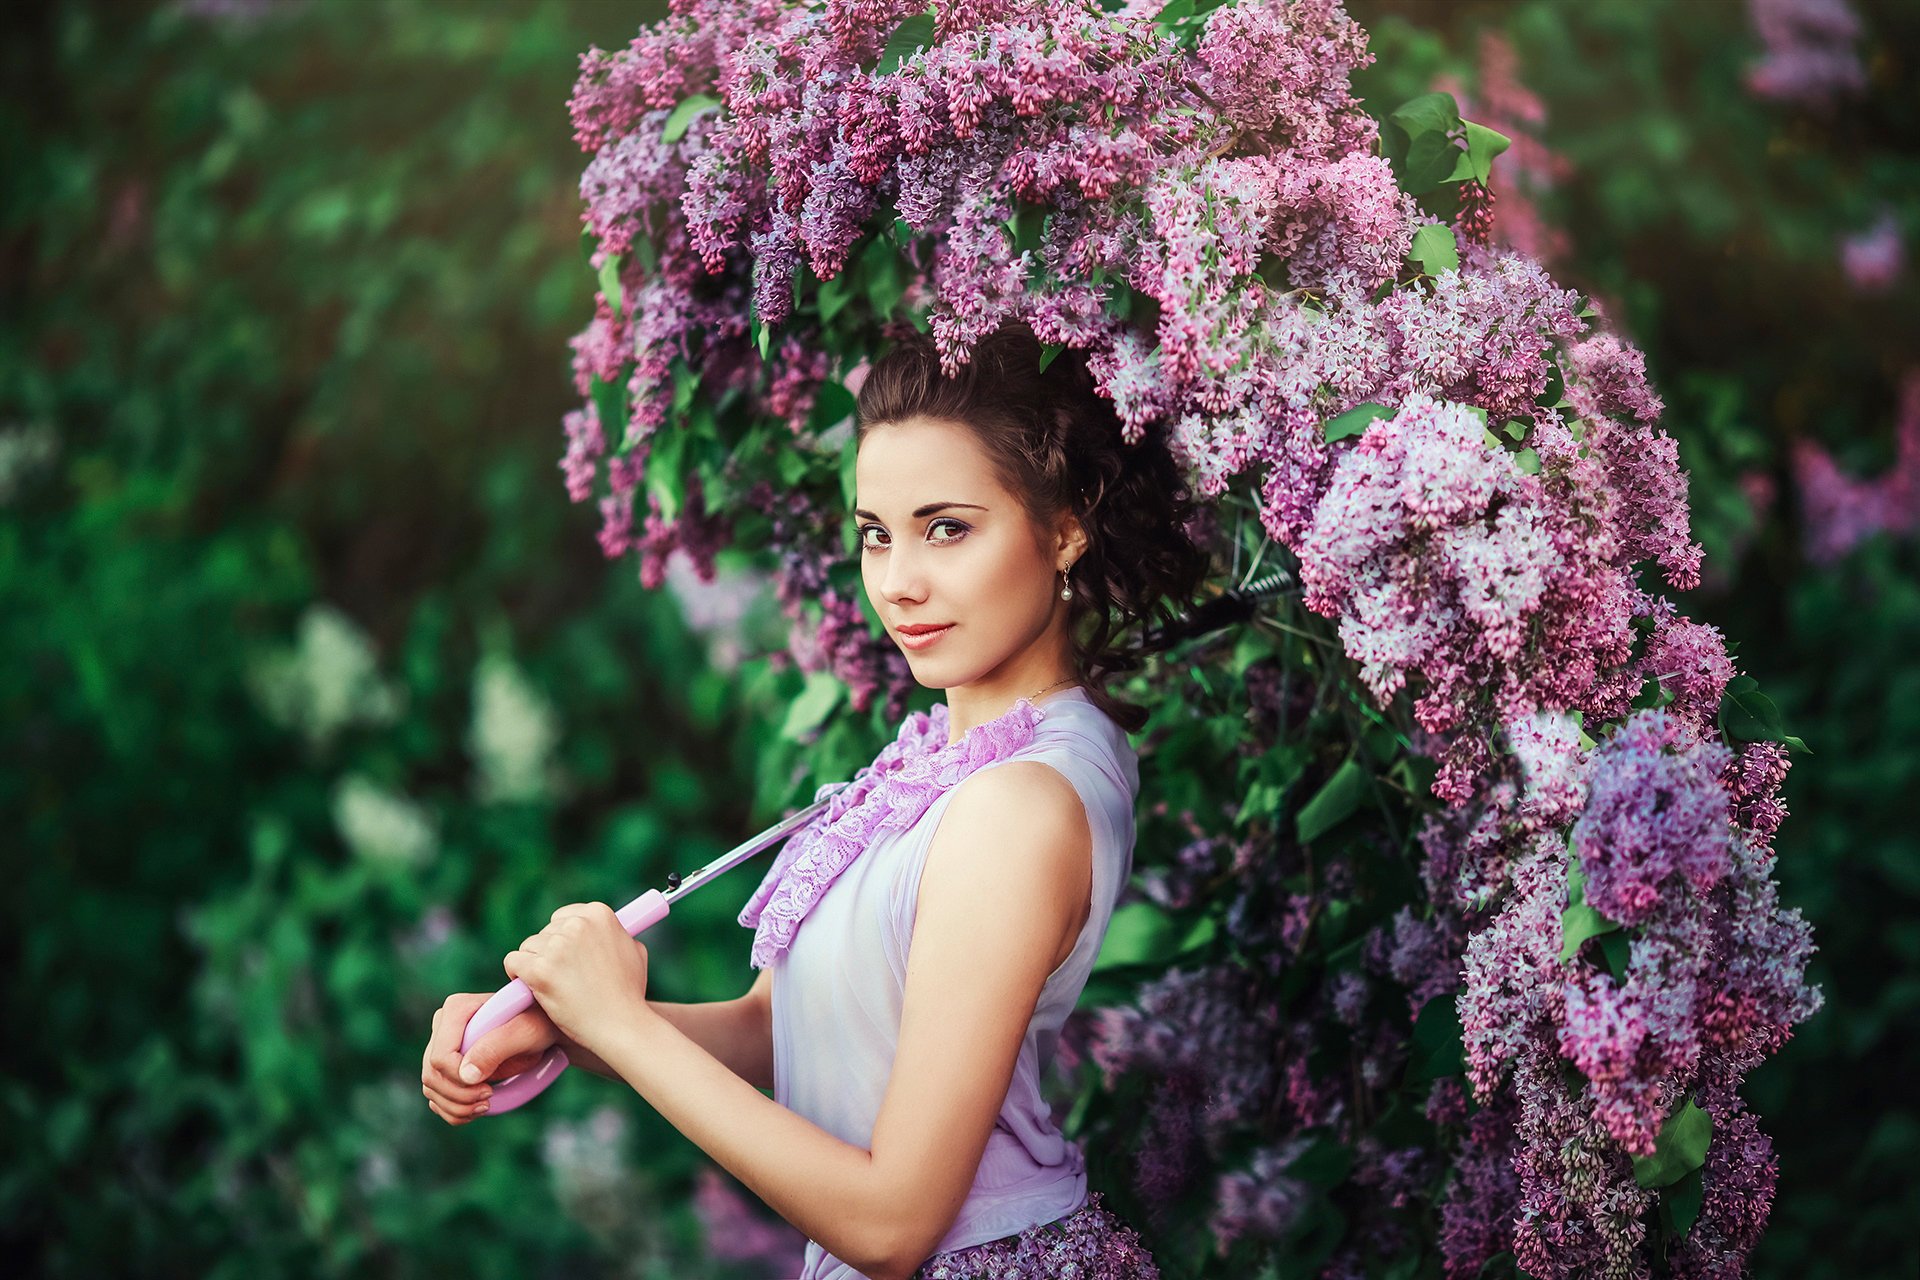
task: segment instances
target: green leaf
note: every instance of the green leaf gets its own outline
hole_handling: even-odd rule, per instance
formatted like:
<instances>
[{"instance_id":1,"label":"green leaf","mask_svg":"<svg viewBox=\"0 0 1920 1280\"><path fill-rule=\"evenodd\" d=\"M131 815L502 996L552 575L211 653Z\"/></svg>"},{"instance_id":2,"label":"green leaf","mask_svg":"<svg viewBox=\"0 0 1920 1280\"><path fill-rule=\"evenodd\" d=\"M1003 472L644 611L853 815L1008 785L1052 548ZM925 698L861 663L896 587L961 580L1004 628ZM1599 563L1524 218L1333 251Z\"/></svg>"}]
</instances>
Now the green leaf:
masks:
<instances>
[{"instance_id":1,"label":"green leaf","mask_svg":"<svg viewBox=\"0 0 1920 1280\"><path fill-rule=\"evenodd\" d=\"M624 383L607 383L594 374L590 381L590 397L601 425L608 451L616 454L621 452L627 425L627 391Z\"/></svg>"},{"instance_id":2,"label":"green leaf","mask_svg":"<svg viewBox=\"0 0 1920 1280\"><path fill-rule=\"evenodd\" d=\"M1541 469L1541 462L1536 451L1529 446L1518 451L1515 456L1517 464L1524 474L1537 475Z\"/></svg>"},{"instance_id":3,"label":"green leaf","mask_svg":"<svg viewBox=\"0 0 1920 1280\"><path fill-rule=\"evenodd\" d=\"M1367 793L1368 772L1355 760L1347 759L1296 815L1296 836L1303 844L1315 840L1354 812Z\"/></svg>"},{"instance_id":4,"label":"green leaf","mask_svg":"<svg viewBox=\"0 0 1920 1280\"><path fill-rule=\"evenodd\" d=\"M1442 223L1431 223L1422 227L1414 234L1409 259L1420 265L1423 272L1429 275L1437 275L1444 270L1456 270L1459 265L1458 249L1452 228Z\"/></svg>"},{"instance_id":5,"label":"green leaf","mask_svg":"<svg viewBox=\"0 0 1920 1280\"><path fill-rule=\"evenodd\" d=\"M1458 180L1452 175L1467 165L1467 158L1446 135L1435 132L1415 136L1408 145L1402 184L1409 193L1417 195L1431 190L1449 181Z\"/></svg>"},{"instance_id":6,"label":"green leaf","mask_svg":"<svg viewBox=\"0 0 1920 1280\"><path fill-rule=\"evenodd\" d=\"M1757 681L1749 675L1740 675L1730 681L1723 692L1718 715L1719 726L1729 738L1738 741L1776 741L1805 750L1804 742L1785 733L1779 710L1772 700L1759 690Z\"/></svg>"},{"instance_id":7,"label":"green leaf","mask_svg":"<svg viewBox=\"0 0 1920 1280\"><path fill-rule=\"evenodd\" d=\"M1129 965L1158 963L1175 952L1175 923L1162 908L1150 902L1132 901L1115 909L1095 960L1094 969L1100 970Z\"/></svg>"},{"instance_id":8,"label":"green leaf","mask_svg":"<svg viewBox=\"0 0 1920 1280\"><path fill-rule=\"evenodd\" d=\"M1446 1076L1463 1074L1466 1069L1463 1029L1455 1000L1451 995L1441 995L1429 999L1422 1005L1414 1023L1407 1078L1408 1083L1434 1080Z\"/></svg>"},{"instance_id":9,"label":"green leaf","mask_svg":"<svg viewBox=\"0 0 1920 1280\"><path fill-rule=\"evenodd\" d=\"M1370 402L1350 409L1328 420L1323 426L1323 438L1328 443L1351 437L1362 435L1368 426L1374 421L1392 416L1393 410L1382 404Z\"/></svg>"},{"instance_id":10,"label":"green leaf","mask_svg":"<svg viewBox=\"0 0 1920 1280\"><path fill-rule=\"evenodd\" d=\"M1563 913L1563 947L1560 958L1563 963L1572 960L1582 944L1589 939L1600 936L1621 927L1618 923L1607 919L1592 907L1583 903L1569 906Z\"/></svg>"},{"instance_id":11,"label":"green leaf","mask_svg":"<svg viewBox=\"0 0 1920 1280\"><path fill-rule=\"evenodd\" d=\"M684 430L661 430L653 433L644 478L645 490L660 503L663 518L670 521L678 518L681 494L684 489L688 432Z\"/></svg>"},{"instance_id":12,"label":"green leaf","mask_svg":"<svg viewBox=\"0 0 1920 1280\"><path fill-rule=\"evenodd\" d=\"M1609 934L1622 928L1617 922L1610 921L1584 901L1585 880L1584 871L1578 856L1570 856L1568 876L1568 906L1563 913L1563 947L1560 959L1563 963L1572 960L1583 943L1589 939Z\"/></svg>"},{"instance_id":13,"label":"green leaf","mask_svg":"<svg viewBox=\"0 0 1920 1280\"><path fill-rule=\"evenodd\" d=\"M1174 24L1182 20L1193 16L1195 11L1193 0L1170 0L1161 7L1154 20L1154 25L1164 33L1171 30Z\"/></svg>"},{"instance_id":14,"label":"green leaf","mask_svg":"<svg viewBox=\"0 0 1920 1280\"><path fill-rule=\"evenodd\" d=\"M846 418L853 416L856 410L856 398L839 380L829 378L817 388L813 405L809 413L808 428L816 434L829 430Z\"/></svg>"},{"instance_id":15,"label":"green leaf","mask_svg":"<svg viewBox=\"0 0 1920 1280\"><path fill-rule=\"evenodd\" d=\"M816 303L823 324L830 323L853 297L853 291L848 281L848 271L844 270L833 278L821 280L816 293Z\"/></svg>"},{"instance_id":16,"label":"green leaf","mask_svg":"<svg viewBox=\"0 0 1920 1280\"><path fill-rule=\"evenodd\" d=\"M1535 403L1544 407L1557 407L1563 396L1565 384L1563 371L1556 358L1548 363L1548 381L1545 390L1535 399Z\"/></svg>"},{"instance_id":17,"label":"green leaf","mask_svg":"<svg viewBox=\"0 0 1920 1280\"><path fill-rule=\"evenodd\" d=\"M662 142L669 144L676 143L682 138L693 120L702 112L722 105L718 98L707 94L696 94L680 102L668 116L662 135Z\"/></svg>"},{"instance_id":18,"label":"green leaf","mask_svg":"<svg viewBox=\"0 0 1920 1280\"><path fill-rule=\"evenodd\" d=\"M1053 361L1065 348L1065 344L1059 343L1046 343L1039 360L1039 369L1043 374Z\"/></svg>"},{"instance_id":19,"label":"green leaf","mask_svg":"<svg viewBox=\"0 0 1920 1280\"><path fill-rule=\"evenodd\" d=\"M1511 141L1508 137L1477 123L1466 121L1464 127L1468 148L1467 155L1469 159L1473 177L1482 184L1489 183L1492 160L1511 146Z\"/></svg>"},{"instance_id":20,"label":"green leaf","mask_svg":"<svg viewBox=\"0 0 1920 1280\"><path fill-rule=\"evenodd\" d=\"M923 12L907 17L896 27L872 70L873 74L886 75L895 73L901 64L932 41L935 31L934 13L931 8Z\"/></svg>"},{"instance_id":21,"label":"green leaf","mask_svg":"<svg viewBox=\"0 0 1920 1280\"><path fill-rule=\"evenodd\" d=\"M1016 210L1014 217L1009 220L1009 229L1013 239L1013 251L1016 256L1029 252L1038 256L1046 220L1048 216L1045 210L1022 203Z\"/></svg>"},{"instance_id":22,"label":"green leaf","mask_svg":"<svg viewBox=\"0 0 1920 1280\"><path fill-rule=\"evenodd\" d=\"M845 685L827 671L809 672L802 692L789 707L779 732L782 738L791 741L800 741L811 735L834 710L845 692Z\"/></svg>"},{"instance_id":23,"label":"green leaf","mask_svg":"<svg viewBox=\"0 0 1920 1280\"><path fill-rule=\"evenodd\" d=\"M1656 1142L1653 1156L1632 1158L1636 1181L1643 1189L1674 1185L1689 1173L1702 1167L1712 1134L1712 1117L1689 1098L1666 1120Z\"/></svg>"},{"instance_id":24,"label":"green leaf","mask_svg":"<svg viewBox=\"0 0 1920 1280\"><path fill-rule=\"evenodd\" d=\"M1412 98L1389 115L1388 119L1400 128L1412 139L1428 133L1448 134L1461 127L1457 104L1451 94L1435 91Z\"/></svg>"},{"instance_id":25,"label":"green leaf","mask_svg":"<svg viewBox=\"0 0 1920 1280\"><path fill-rule=\"evenodd\" d=\"M855 505L856 495L856 468L858 445L857 439L850 436L843 446L840 464L840 475L842 494L845 506L849 511Z\"/></svg>"},{"instance_id":26,"label":"green leaf","mask_svg":"<svg viewBox=\"0 0 1920 1280\"><path fill-rule=\"evenodd\" d=\"M867 284L868 302L873 316L880 321L891 317L904 291L897 250L884 238L876 237L862 254L861 261L863 276Z\"/></svg>"},{"instance_id":27,"label":"green leaf","mask_svg":"<svg viewBox=\"0 0 1920 1280\"><path fill-rule=\"evenodd\" d=\"M1606 960L1609 974L1617 981L1624 981L1627 975L1631 958L1631 941L1624 930L1616 929L1602 935L1599 940L1602 956Z\"/></svg>"},{"instance_id":28,"label":"green leaf","mask_svg":"<svg viewBox=\"0 0 1920 1280\"><path fill-rule=\"evenodd\" d=\"M699 375L690 370L679 357L674 357L670 364L670 368L673 384L672 412L677 415L685 412L692 403L700 382Z\"/></svg>"},{"instance_id":29,"label":"green leaf","mask_svg":"<svg viewBox=\"0 0 1920 1280\"><path fill-rule=\"evenodd\" d=\"M806 456L798 450L791 448L781 448L775 451L775 461L776 469L783 483L790 487L798 487L808 474L809 468Z\"/></svg>"},{"instance_id":30,"label":"green leaf","mask_svg":"<svg viewBox=\"0 0 1920 1280\"><path fill-rule=\"evenodd\" d=\"M634 250L641 264L649 276L656 274L658 269L658 251L649 237L637 234L633 242Z\"/></svg>"},{"instance_id":31,"label":"green leaf","mask_svg":"<svg viewBox=\"0 0 1920 1280\"><path fill-rule=\"evenodd\" d=\"M1664 1206L1671 1221L1675 1237L1685 1236L1697 1220L1703 1203L1703 1175L1701 1169L1694 1169L1667 1189L1664 1199Z\"/></svg>"}]
</instances>

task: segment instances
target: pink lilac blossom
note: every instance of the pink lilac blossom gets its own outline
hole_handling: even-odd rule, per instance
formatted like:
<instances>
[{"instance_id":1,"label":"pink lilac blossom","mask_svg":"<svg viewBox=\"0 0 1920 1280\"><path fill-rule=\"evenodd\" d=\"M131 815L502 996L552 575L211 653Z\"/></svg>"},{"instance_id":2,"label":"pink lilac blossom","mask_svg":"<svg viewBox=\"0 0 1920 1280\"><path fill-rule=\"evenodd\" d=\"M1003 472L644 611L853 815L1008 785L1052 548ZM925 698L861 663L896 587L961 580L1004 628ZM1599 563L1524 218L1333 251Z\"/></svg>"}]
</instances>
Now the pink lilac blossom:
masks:
<instances>
[{"instance_id":1,"label":"pink lilac blossom","mask_svg":"<svg viewBox=\"0 0 1920 1280\"><path fill-rule=\"evenodd\" d=\"M1080 1277L1086 1280L1161 1280L1159 1268L1138 1232L1107 1209L1101 1191L1091 1191L1084 1207L1062 1219L1023 1230L1016 1235L936 1255L915 1271L910 1280L969 1280L989 1275L998 1280L1055 1280L1062 1277Z\"/></svg>"},{"instance_id":2,"label":"pink lilac blossom","mask_svg":"<svg viewBox=\"0 0 1920 1280\"><path fill-rule=\"evenodd\" d=\"M1647 1202L1622 1162L1625 1154L1650 1154L1663 1121L1692 1089L1737 1079L1779 1048L1795 1025L1819 1009L1822 994L1803 979L1812 939L1798 911L1780 909L1764 834L1741 826L1744 813L1771 821L1758 801L1784 777L1784 755L1772 750L1735 754L1662 708L1640 711L1587 755L1592 799L1570 841L1587 878L1585 900L1611 919L1632 919L1623 978L1597 967L1592 945L1563 962L1562 916L1568 902L1568 850L1555 833L1541 833L1509 867L1514 891L1466 949L1466 987L1459 1000L1471 1083L1482 1101L1498 1101L1508 1080L1522 1110L1516 1158L1523 1203L1514 1251L1531 1275L1574 1275L1585 1265L1641 1266L1629 1217ZM1568 1094L1559 1077L1561 1061L1578 1070L1578 1091ZM1727 1213L1765 1216L1750 1202Z\"/></svg>"},{"instance_id":3,"label":"pink lilac blossom","mask_svg":"<svg viewBox=\"0 0 1920 1280\"><path fill-rule=\"evenodd\" d=\"M1713 1138L1702 1174L1702 1204L1697 1220L1682 1239L1673 1263L1673 1274L1683 1280L1737 1280L1748 1273L1747 1259L1759 1240L1772 1206L1779 1168L1770 1140L1738 1097L1726 1086L1703 1089L1701 1105L1713 1118Z\"/></svg>"},{"instance_id":4,"label":"pink lilac blossom","mask_svg":"<svg viewBox=\"0 0 1920 1280\"><path fill-rule=\"evenodd\" d=\"M1843 473L1828 452L1813 441L1802 439L1793 446L1792 465L1801 511L1803 545L1810 561L1821 566L1834 563L1868 538L1883 533L1905 538L1920 530L1920 370L1911 370L1903 379L1895 436L1895 459L1888 471L1874 479L1856 480Z\"/></svg>"},{"instance_id":5,"label":"pink lilac blossom","mask_svg":"<svg viewBox=\"0 0 1920 1280\"><path fill-rule=\"evenodd\" d=\"M1758 97L1825 108L1844 96L1856 94L1865 88L1865 71L1853 44L1860 34L1860 21L1847 0L1747 0L1748 19L1765 52L1760 60L1747 68L1746 85Z\"/></svg>"},{"instance_id":6,"label":"pink lilac blossom","mask_svg":"<svg viewBox=\"0 0 1920 1280\"><path fill-rule=\"evenodd\" d=\"M1898 219L1892 208L1884 208L1871 225L1858 233L1843 238L1840 245L1840 256L1844 273L1854 289L1863 294L1883 293L1890 289L1905 267L1905 248Z\"/></svg>"},{"instance_id":7,"label":"pink lilac blossom","mask_svg":"<svg viewBox=\"0 0 1920 1280\"><path fill-rule=\"evenodd\" d=\"M688 478L683 508L675 519L668 521L657 498L649 494L649 510L641 533L634 541L640 552L639 580L649 589L658 589L665 581L668 559L676 551L684 552L702 582L712 582L715 575L715 555L732 540L731 520L723 514L705 510L703 486L697 476Z\"/></svg>"},{"instance_id":8,"label":"pink lilac blossom","mask_svg":"<svg viewBox=\"0 0 1920 1280\"><path fill-rule=\"evenodd\" d=\"M1453 1178L1440 1203L1439 1243L1446 1280L1475 1280L1494 1256L1511 1250L1520 1191L1513 1161L1515 1118L1509 1105L1483 1109L1468 1120L1466 1131L1452 1154ZM1449 1078L1435 1083L1434 1093L1443 1113L1454 1124L1465 1118L1464 1097L1453 1103L1460 1087ZM1429 1116L1436 1108L1430 1103Z\"/></svg>"},{"instance_id":9,"label":"pink lilac blossom","mask_svg":"<svg viewBox=\"0 0 1920 1280\"><path fill-rule=\"evenodd\" d=\"M1182 1078L1206 1085L1198 1094L1174 1096L1172 1091L1149 1100L1148 1107L1180 1106L1193 1110L1196 1128L1212 1147L1234 1128L1265 1108L1274 1085L1273 1045L1279 1040L1278 1010L1258 1000L1252 982L1236 968L1219 967L1202 970L1175 970L1145 987L1131 1007L1097 1009L1090 1055L1110 1088L1122 1073L1141 1073L1166 1083Z\"/></svg>"},{"instance_id":10,"label":"pink lilac blossom","mask_svg":"<svg viewBox=\"0 0 1920 1280\"><path fill-rule=\"evenodd\" d=\"M1718 779L1731 760L1730 750L1716 740L1696 740L1686 721L1662 708L1638 712L1597 749L1590 798L1571 833L1571 846L1586 874L1585 901L1609 919L1626 924L1641 924L1680 880L1696 895L1706 896L1729 870L1731 841L1728 796Z\"/></svg>"},{"instance_id":11,"label":"pink lilac blossom","mask_svg":"<svg viewBox=\"0 0 1920 1280\"><path fill-rule=\"evenodd\" d=\"M1285 1172L1295 1159L1312 1144L1307 1139L1295 1139L1276 1147L1263 1147L1253 1153L1245 1170L1225 1173L1216 1182L1214 1206L1208 1225L1214 1237L1216 1255L1225 1257L1235 1242L1245 1237L1270 1241L1281 1239L1299 1220L1309 1206L1309 1187Z\"/></svg>"},{"instance_id":12,"label":"pink lilac blossom","mask_svg":"<svg viewBox=\"0 0 1920 1280\"><path fill-rule=\"evenodd\" d=\"M1017 316L1047 340L1082 348L1129 441L1161 425L1204 497L1250 485L1264 531L1297 559L1310 606L1329 617L1376 698L1411 692L1415 750L1439 762L1432 792L1447 804L1419 829L1432 917L1401 917L1366 940L1366 972L1404 987L1413 1011L1458 987L1469 1081L1490 1119L1459 1157L1487 1165L1442 1208L1448 1275L1496 1238L1534 1275L1644 1272L1644 1192L1626 1164L1685 1089L1735 1083L1819 1003L1802 978L1811 939L1769 880L1784 752L1720 748L1710 718L1733 668L1717 631L1685 620L1638 575L1649 566L1679 591L1698 584L1702 551L1689 540L1685 477L1639 353L1575 314L1579 300L1529 257L1467 235L1457 268L1392 288L1421 215L1395 183L1348 78L1369 60L1364 33L1332 0L1252 0L1211 10L1191 54L1151 25L1158 6L999 0L936 6L934 39L884 73L873 62L912 2L676 0L672 16L620 53L589 55L570 109L593 176L581 184L599 255L645 234L658 265L622 258L620 312L606 298L574 345L576 386L624 386L629 421L568 417L567 492L587 496L605 463L603 548L659 566L672 547L716 545L696 501L686 530L632 522L650 437L672 425L678 361L711 397L742 389L756 412L803 436L827 336L793 327L761 358L747 315L775 329L791 318L803 274L832 280L890 212L906 223L899 314L867 318L882 328L923 317L952 373L982 334ZM1407 1056L1401 1012L1357 972L1331 981L1323 1000L1351 1047L1351 1078L1320 1077L1307 1065L1317 1023L1283 1019L1270 989L1310 944L1326 902L1354 888L1338 859L1299 892L1295 848L1261 838L1214 845L1202 828L1150 894L1191 905L1216 873L1232 886L1221 918L1241 965L1175 971L1127 1009L1100 1010L1089 1050L1110 1088L1122 1072L1157 1082L1138 1127L1154 1139L1134 1178L1148 1202L1165 1205L1258 1118L1282 1136L1324 1124L1354 1143L1348 1094L1396 1081ZM897 716L912 673L836 576L838 518L808 492L755 478L744 505L769 513L792 659L846 681L857 711L883 695ZM1631 943L1622 975L1601 968L1595 945L1561 961L1570 822L1593 904L1622 912ZM1722 1177L1715 1239L1741 1249L1759 1190ZM1256 1235L1287 1197L1255 1179L1215 1229ZM1385 1200L1414 1196L1415 1159L1369 1150L1363 1172ZM1539 105L1498 65L1481 91L1524 121ZM1367 402L1389 410L1355 439L1325 440L1326 420ZM1660 678L1671 707L1609 736L1650 677ZM1283 680L1250 713L1265 734L1297 718ZM718 100L668 144L662 114L696 93ZM1604 741L1583 753L1574 713ZM1546 404L1558 363L1564 397ZM1436 1085L1438 1113L1462 1123Z\"/></svg>"},{"instance_id":13,"label":"pink lilac blossom","mask_svg":"<svg viewBox=\"0 0 1920 1280\"><path fill-rule=\"evenodd\" d=\"M1491 29L1480 32L1477 49L1477 93L1469 94L1452 75L1436 79L1435 89L1453 94L1461 116L1507 136L1510 145L1494 160L1493 185L1499 197L1491 228L1493 243L1512 249L1536 261L1550 264L1564 259L1571 245L1566 229L1548 222L1539 210L1539 201L1575 171L1570 160L1543 143L1546 115L1544 103L1520 78L1517 52L1505 34Z\"/></svg>"},{"instance_id":14,"label":"pink lilac blossom","mask_svg":"<svg viewBox=\"0 0 1920 1280\"><path fill-rule=\"evenodd\" d=\"M716 1259L769 1269L782 1274L796 1273L802 1266L806 1237L783 1220L764 1216L728 1177L710 1165L697 1171L692 1204L705 1236L707 1254Z\"/></svg>"}]
</instances>

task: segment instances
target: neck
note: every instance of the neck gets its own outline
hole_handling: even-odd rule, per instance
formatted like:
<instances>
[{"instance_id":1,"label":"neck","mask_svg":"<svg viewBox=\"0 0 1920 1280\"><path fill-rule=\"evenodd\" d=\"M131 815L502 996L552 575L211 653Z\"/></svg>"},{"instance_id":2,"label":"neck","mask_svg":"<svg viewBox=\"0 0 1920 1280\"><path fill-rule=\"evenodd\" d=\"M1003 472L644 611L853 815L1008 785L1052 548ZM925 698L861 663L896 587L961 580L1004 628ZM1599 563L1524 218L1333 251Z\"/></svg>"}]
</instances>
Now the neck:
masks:
<instances>
[{"instance_id":1,"label":"neck","mask_svg":"<svg viewBox=\"0 0 1920 1280\"><path fill-rule=\"evenodd\" d=\"M950 745L958 740L970 729L1005 715L1023 696L1038 704L1064 693L1077 683L1069 653L1063 652L1042 653L1030 650L1017 661L976 681L947 689Z\"/></svg>"}]
</instances>

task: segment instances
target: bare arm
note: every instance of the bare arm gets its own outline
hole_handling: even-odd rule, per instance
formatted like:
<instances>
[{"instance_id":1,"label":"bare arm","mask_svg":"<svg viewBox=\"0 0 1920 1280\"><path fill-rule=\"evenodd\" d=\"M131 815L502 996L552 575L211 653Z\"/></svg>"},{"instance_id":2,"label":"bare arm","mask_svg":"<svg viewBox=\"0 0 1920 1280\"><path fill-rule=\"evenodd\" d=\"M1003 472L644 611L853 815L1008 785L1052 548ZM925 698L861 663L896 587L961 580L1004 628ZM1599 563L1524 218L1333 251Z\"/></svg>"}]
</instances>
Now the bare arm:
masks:
<instances>
[{"instance_id":1,"label":"bare arm","mask_svg":"<svg viewBox=\"0 0 1920 1280\"><path fill-rule=\"evenodd\" d=\"M971 1183L1012 1076L1018 1048L1047 974L1071 948L1090 888L1091 839L1083 809L1069 782L1043 764L1011 761L963 782L930 849L910 951L899 1049L869 1150L853 1145L755 1090L653 1010L612 1029L600 1047L605 1058L660 1114L788 1222L872 1280L906 1280L950 1227Z\"/></svg>"},{"instance_id":2,"label":"bare arm","mask_svg":"<svg viewBox=\"0 0 1920 1280\"><path fill-rule=\"evenodd\" d=\"M768 1090L774 1088L771 1022L771 969L764 969L748 992L732 1000L690 1003L648 1000L649 1007L741 1078L758 1088ZM563 1036L559 1042L573 1065L610 1079L621 1080L619 1073L595 1054Z\"/></svg>"}]
</instances>

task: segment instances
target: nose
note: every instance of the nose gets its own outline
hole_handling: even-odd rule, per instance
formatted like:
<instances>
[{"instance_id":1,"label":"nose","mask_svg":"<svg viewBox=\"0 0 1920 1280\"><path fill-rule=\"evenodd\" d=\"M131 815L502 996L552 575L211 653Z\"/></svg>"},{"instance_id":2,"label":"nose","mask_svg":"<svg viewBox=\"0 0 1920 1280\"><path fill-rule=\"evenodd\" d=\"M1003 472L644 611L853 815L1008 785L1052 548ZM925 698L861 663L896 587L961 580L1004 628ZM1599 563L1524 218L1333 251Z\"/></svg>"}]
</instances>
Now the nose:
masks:
<instances>
[{"instance_id":1,"label":"nose","mask_svg":"<svg viewBox=\"0 0 1920 1280\"><path fill-rule=\"evenodd\" d=\"M889 546L882 560L879 587L880 596L890 604L898 607L918 604L926 600L927 590L923 561L910 550L905 540L897 540Z\"/></svg>"}]
</instances>

